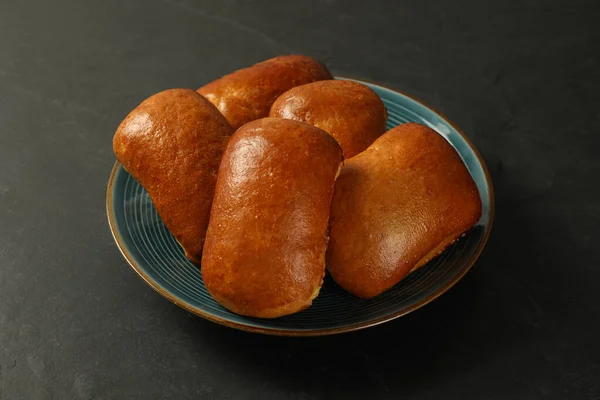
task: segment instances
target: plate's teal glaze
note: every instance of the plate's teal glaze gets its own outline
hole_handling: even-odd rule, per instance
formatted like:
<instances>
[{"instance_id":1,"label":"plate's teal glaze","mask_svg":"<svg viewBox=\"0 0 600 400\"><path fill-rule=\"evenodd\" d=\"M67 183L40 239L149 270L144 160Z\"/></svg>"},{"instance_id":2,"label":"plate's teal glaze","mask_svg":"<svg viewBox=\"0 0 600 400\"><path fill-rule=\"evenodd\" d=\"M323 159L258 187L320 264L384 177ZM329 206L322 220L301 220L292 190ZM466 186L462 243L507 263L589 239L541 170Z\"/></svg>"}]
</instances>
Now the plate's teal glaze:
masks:
<instances>
[{"instance_id":1,"label":"plate's teal glaze","mask_svg":"<svg viewBox=\"0 0 600 400\"><path fill-rule=\"evenodd\" d=\"M371 83L363 82L379 94L388 110L388 129L405 122L413 121L428 125L446 138L460 154L478 186L483 206L483 214L476 227L439 257L406 278L389 291L373 299L361 300L340 289L328 275L319 295L310 308L297 314L271 320L258 319L239 316L228 311L213 300L205 289L199 268L186 259L182 250L159 218L147 193L119 164L115 165L107 193L107 206L110 225L118 245L131 266L156 290L172 301L192 312L216 322L246 330L283 335L316 335L338 333L375 325L405 314L422 306L446 291L463 276L472 265L484 246L490 232L494 209L492 187L486 168L477 152L464 136L445 118L419 102L399 92Z\"/></svg>"}]
</instances>

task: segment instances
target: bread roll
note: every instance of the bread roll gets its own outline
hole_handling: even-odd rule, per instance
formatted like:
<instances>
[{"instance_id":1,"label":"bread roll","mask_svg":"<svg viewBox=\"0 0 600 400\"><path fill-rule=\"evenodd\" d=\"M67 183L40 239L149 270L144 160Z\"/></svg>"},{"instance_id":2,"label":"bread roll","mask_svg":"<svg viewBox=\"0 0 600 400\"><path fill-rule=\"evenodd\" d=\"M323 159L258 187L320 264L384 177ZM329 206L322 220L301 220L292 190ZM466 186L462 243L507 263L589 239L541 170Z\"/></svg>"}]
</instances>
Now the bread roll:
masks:
<instances>
[{"instance_id":1,"label":"bread roll","mask_svg":"<svg viewBox=\"0 0 600 400\"><path fill-rule=\"evenodd\" d=\"M145 100L127 116L117 129L113 141L114 153L123 166L148 192L161 219L183 248L188 258L198 264L200 260L216 181L216 175L222 154L233 131L225 119L213 105L193 90L185 89L173 89L158 93Z\"/></svg>"},{"instance_id":2,"label":"bread roll","mask_svg":"<svg viewBox=\"0 0 600 400\"><path fill-rule=\"evenodd\" d=\"M308 307L319 292L325 272L325 254L327 238L327 225L334 182L342 161L342 150L331 136L316 127L284 119L266 118L247 123L233 135L220 166L201 267L203 279L207 289L214 299L231 311L246 316L273 318L297 312Z\"/></svg>"},{"instance_id":3,"label":"bread roll","mask_svg":"<svg viewBox=\"0 0 600 400\"><path fill-rule=\"evenodd\" d=\"M449 245L477 223L481 214L481 202L477 188L461 159L452 146L440 135L428 127L414 123L407 123L390 130L373 143L367 150L347 161L336 183L330 218L330 241L327 253L327 266L333 278L346 290L362 298L374 297L395 285L411 271L419 267L438 255Z\"/></svg>"},{"instance_id":4,"label":"bread roll","mask_svg":"<svg viewBox=\"0 0 600 400\"><path fill-rule=\"evenodd\" d=\"M268 116L272 104L279 96L292 87L320 80L332 79L332 76L325 66L313 58L300 55L286 55L273 58L243 69L238 70L212 82L198 89L198 92L204 96L220 110L235 130L247 122Z\"/></svg>"},{"instance_id":5,"label":"bread roll","mask_svg":"<svg viewBox=\"0 0 600 400\"><path fill-rule=\"evenodd\" d=\"M376 93L367 86L357 82L340 80L326 80L298 86L287 91L275 101L270 112L270 116L290 119L310 124L319 127L333 136L343 149L344 157L348 159L363 151L380 136L386 131L387 112L382 101Z\"/></svg>"}]
</instances>

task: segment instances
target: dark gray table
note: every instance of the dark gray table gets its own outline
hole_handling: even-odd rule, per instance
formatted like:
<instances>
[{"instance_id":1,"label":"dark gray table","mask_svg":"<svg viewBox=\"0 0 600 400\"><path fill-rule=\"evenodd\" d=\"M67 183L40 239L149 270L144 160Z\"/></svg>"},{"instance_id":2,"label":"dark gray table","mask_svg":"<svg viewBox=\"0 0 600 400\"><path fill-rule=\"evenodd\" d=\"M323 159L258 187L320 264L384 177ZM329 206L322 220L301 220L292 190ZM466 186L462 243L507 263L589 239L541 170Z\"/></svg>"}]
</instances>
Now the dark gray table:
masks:
<instances>
[{"instance_id":1,"label":"dark gray table","mask_svg":"<svg viewBox=\"0 0 600 400\"><path fill-rule=\"evenodd\" d=\"M0 399L337 399L600 399L600 183L600 34L597 1L453 1L281 1L105 0L33 1L0 0ZM228 71L289 51L308 54L325 61L334 73L368 78L403 90L433 105L464 129L481 151L491 170L497 193L497 219L488 247L474 268L452 291L416 313L376 328L335 337L300 339L270 337L235 331L192 316L157 295L126 265L111 237L105 215L105 185L114 160L110 140L120 120L147 95L170 87L197 87Z\"/></svg>"}]
</instances>

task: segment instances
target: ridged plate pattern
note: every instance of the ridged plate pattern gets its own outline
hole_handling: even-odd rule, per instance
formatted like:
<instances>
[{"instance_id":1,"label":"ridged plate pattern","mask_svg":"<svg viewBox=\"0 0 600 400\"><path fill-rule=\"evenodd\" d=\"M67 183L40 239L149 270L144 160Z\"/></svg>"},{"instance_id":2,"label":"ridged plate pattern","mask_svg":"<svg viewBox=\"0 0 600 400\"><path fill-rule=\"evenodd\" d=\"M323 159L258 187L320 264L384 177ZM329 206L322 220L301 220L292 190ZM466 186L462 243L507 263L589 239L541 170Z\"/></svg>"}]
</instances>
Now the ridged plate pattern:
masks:
<instances>
[{"instance_id":1,"label":"ridged plate pattern","mask_svg":"<svg viewBox=\"0 0 600 400\"><path fill-rule=\"evenodd\" d=\"M440 133L454 146L464 160L478 187L483 205L483 214L477 226L440 256L403 280L392 289L374 299L361 300L344 291L327 275L319 296L310 308L297 314L276 319L266 320L239 316L228 311L213 300L205 289L199 268L186 259L182 250L160 219L147 193L120 165L116 164L108 186L107 207L111 228L121 251L133 268L156 290L172 301L194 313L223 324L247 330L284 335L313 335L339 333L375 325L405 314L429 302L445 291L461 278L471 266L481 251L489 234L493 217L493 197L491 183L485 166L475 150L466 137L441 116L421 103L401 93L372 83L359 81L369 86L380 95L388 111L388 129L403 123L412 121L426 124Z\"/></svg>"}]
</instances>

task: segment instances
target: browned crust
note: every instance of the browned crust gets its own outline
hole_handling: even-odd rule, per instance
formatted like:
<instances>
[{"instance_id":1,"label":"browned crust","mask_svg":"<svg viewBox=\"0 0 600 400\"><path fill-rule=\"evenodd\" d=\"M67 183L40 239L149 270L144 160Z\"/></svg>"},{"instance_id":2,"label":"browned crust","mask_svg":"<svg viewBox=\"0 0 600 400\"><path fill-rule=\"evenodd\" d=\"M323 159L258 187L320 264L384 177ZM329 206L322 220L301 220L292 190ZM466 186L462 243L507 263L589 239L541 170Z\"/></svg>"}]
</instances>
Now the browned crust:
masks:
<instances>
[{"instance_id":1,"label":"browned crust","mask_svg":"<svg viewBox=\"0 0 600 400\"><path fill-rule=\"evenodd\" d=\"M216 175L222 154L232 131L226 120L212 104L193 90L185 89L171 89L156 94L145 100L125 118L116 131L113 141L114 153L124 167L148 192L159 215L167 227L184 249L187 257L196 264L200 262L216 180Z\"/></svg>"},{"instance_id":2,"label":"browned crust","mask_svg":"<svg viewBox=\"0 0 600 400\"><path fill-rule=\"evenodd\" d=\"M235 133L224 155L220 168L202 262L203 280L209 292L218 302L235 313L254 317L273 318L299 311L309 306L321 287L325 270L325 254L327 238L327 226L334 181L342 160L342 151L336 141L322 130L302 123L276 118L265 118L246 124Z\"/></svg>"},{"instance_id":3,"label":"browned crust","mask_svg":"<svg viewBox=\"0 0 600 400\"><path fill-rule=\"evenodd\" d=\"M343 150L345 158L350 158L363 151L385 132L387 115L383 102L375 92L365 85L354 81L338 80L325 80L298 86L289 90L277 99L271 108L270 116L290 119L316 126L331 134L338 142Z\"/></svg>"},{"instance_id":4,"label":"browned crust","mask_svg":"<svg viewBox=\"0 0 600 400\"><path fill-rule=\"evenodd\" d=\"M276 57L226 75L196 90L216 106L226 118L235 130L247 122L268 116L272 104L284 92L296 86L320 80L333 79L331 74L324 65L313 58L301 55L286 55Z\"/></svg>"},{"instance_id":5,"label":"browned crust","mask_svg":"<svg viewBox=\"0 0 600 400\"><path fill-rule=\"evenodd\" d=\"M481 213L481 200L475 184L459 156L450 144L432 129L415 123L401 125L387 132L372 144L366 151L347 161L336 183L330 218L330 242L327 253L327 265L334 279L344 288L357 296L366 298L376 296L396 284L412 270L433 258L479 220Z\"/></svg>"}]
</instances>

